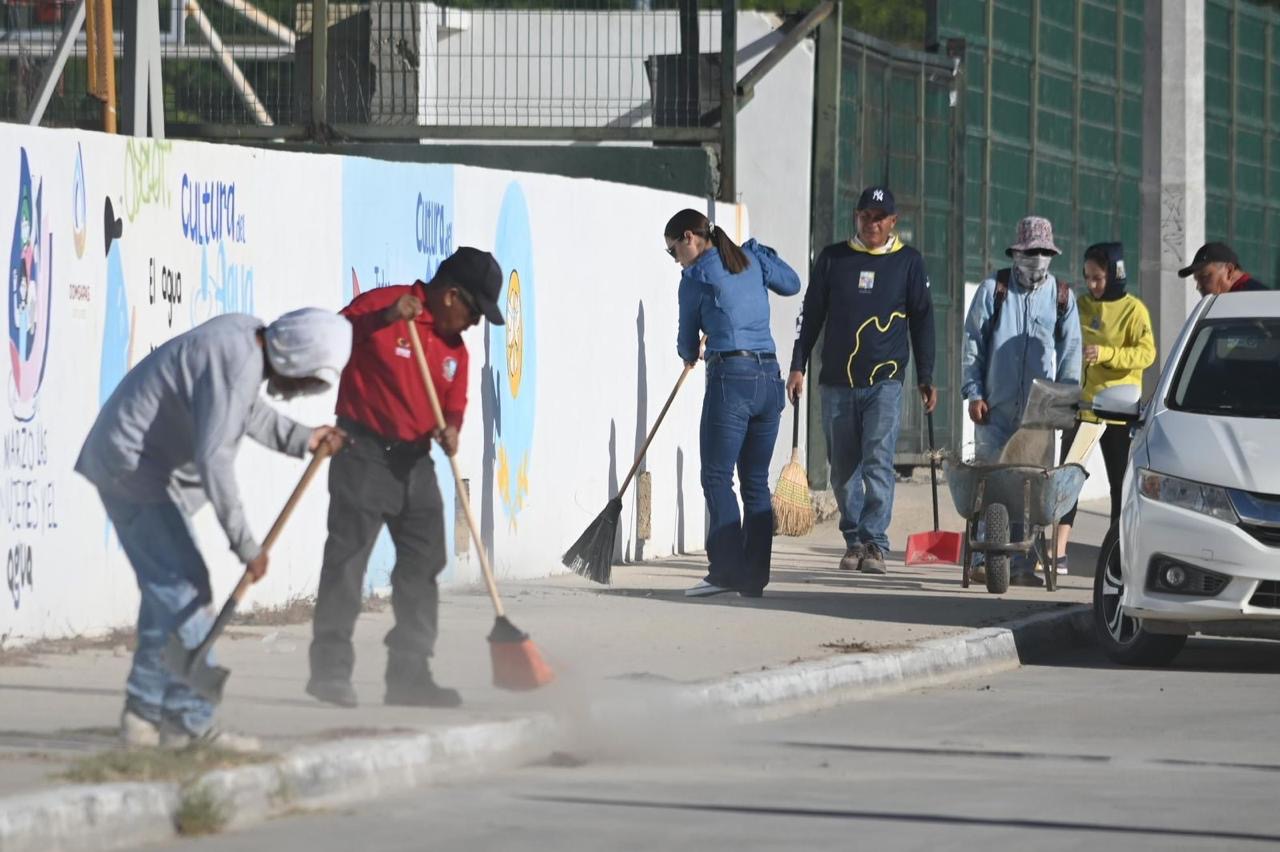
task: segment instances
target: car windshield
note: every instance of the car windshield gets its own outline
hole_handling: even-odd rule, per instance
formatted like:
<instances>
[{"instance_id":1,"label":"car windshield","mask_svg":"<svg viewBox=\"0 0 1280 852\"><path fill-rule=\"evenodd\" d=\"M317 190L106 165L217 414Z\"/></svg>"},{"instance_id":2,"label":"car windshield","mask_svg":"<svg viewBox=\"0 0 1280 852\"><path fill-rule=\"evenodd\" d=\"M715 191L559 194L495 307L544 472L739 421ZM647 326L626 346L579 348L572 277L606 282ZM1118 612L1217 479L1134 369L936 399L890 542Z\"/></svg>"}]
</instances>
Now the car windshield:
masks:
<instances>
[{"instance_id":1,"label":"car windshield","mask_svg":"<svg viewBox=\"0 0 1280 852\"><path fill-rule=\"evenodd\" d=\"M1197 330L1175 378L1169 407L1176 410L1236 417L1280 418L1280 318L1219 320L1206 323Z\"/></svg>"}]
</instances>

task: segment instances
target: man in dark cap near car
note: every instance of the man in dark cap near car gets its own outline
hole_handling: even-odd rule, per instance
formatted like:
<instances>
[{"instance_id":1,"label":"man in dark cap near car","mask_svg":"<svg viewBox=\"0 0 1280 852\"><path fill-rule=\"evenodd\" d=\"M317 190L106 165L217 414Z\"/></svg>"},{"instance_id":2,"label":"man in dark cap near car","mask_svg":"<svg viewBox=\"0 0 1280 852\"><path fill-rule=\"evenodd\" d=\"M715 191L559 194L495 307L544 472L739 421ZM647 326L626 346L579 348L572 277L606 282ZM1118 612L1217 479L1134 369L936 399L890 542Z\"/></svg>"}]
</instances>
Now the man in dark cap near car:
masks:
<instances>
[{"instance_id":1,"label":"man in dark cap near car","mask_svg":"<svg viewBox=\"0 0 1280 852\"><path fill-rule=\"evenodd\" d=\"M437 634L438 610L437 576L447 564L443 503L430 453L432 439L450 456L455 455L467 400L468 354L461 333L485 319L496 326L505 323L497 303L502 287L502 271L491 253L463 246L442 262L431 281L377 288L360 295L341 311L353 326L353 351L338 390L337 421L350 437L350 447L330 462L328 533L314 616L307 692L319 700L350 708L359 701L350 680L355 662L352 636L362 601L363 578L375 540L385 523L397 551L391 579L394 626L384 639L388 650L385 701L389 705L452 707L461 704L457 691L435 684L429 664ZM407 334L406 322L415 322L446 421L436 422Z\"/></svg>"},{"instance_id":2,"label":"man in dark cap near car","mask_svg":"<svg viewBox=\"0 0 1280 852\"><path fill-rule=\"evenodd\" d=\"M1204 245L1196 252L1190 265L1179 270L1178 275L1181 279L1194 275L1198 292L1203 296L1232 292L1259 291L1269 289L1242 269L1238 256L1229 246L1221 242L1211 242Z\"/></svg>"}]
</instances>

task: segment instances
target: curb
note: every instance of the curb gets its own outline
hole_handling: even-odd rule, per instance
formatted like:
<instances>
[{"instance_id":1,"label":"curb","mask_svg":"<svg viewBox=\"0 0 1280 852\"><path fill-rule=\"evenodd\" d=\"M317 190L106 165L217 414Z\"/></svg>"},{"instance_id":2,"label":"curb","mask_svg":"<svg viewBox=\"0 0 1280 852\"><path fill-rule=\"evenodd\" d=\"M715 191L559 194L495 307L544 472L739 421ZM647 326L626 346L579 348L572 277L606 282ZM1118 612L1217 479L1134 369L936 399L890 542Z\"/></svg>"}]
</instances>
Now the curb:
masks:
<instances>
[{"instance_id":1,"label":"curb","mask_svg":"<svg viewBox=\"0 0 1280 852\"><path fill-rule=\"evenodd\" d=\"M641 700L599 700L586 707L586 717L596 726L614 726L659 713L727 713L737 721L761 720L799 714L848 702L1014 668L1046 650L1083 645L1092 639L1089 607L1078 605L946 639L927 641L906 651L852 654L664 690ZM205 788L229 805L234 816L229 827L245 827L292 809L355 803L402 791L446 777L452 779L527 764L567 744L581 721L538 713L501 721L456 726L409 736L355 739L294 749L273 763L209 772L188 786ZM0 848L3 852L107 850L172 839L182 792L178 784L159 782L64 786L36 794L0 799Z\"/></svg>"}]
</instances>

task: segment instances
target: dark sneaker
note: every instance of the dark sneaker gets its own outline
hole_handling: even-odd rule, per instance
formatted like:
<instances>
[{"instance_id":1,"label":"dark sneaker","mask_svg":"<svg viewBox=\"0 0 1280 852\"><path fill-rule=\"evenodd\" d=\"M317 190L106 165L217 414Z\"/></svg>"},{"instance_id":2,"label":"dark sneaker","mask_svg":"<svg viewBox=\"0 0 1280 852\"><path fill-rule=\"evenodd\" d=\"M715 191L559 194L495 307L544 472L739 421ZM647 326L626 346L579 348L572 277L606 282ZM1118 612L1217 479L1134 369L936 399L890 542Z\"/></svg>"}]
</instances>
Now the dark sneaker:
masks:
<instances>
[{"instance_id":1,"label":"dark sneaker","mask_svg":"<svg viewBox=\"0 0 1280 852\"><path fill-rule=\"evenodd\" d=\"M839 564L839 570L850 571L857 570L864 555L865 549L863 544L858 543L848 547L844 555Z\"/></svg>"},{"instance_id":2,"label":"dark sneaker","mask_svg":"<svg viewBox=\"0 0 1280 852\"><path fill-rule=\"evenodd\" d=\"M388 705L449 708L461 706L460 694L453 689L437 685L434 680L426 657L419 657L401 652L393 652L388 655L386 674L386 691L383 702Z\"/></svg>"},{"instance_id":3,"label":"dark sneaker","mask_svg":"<svg viewBox=\"0 0 1280 852\"><path fill-rule=\"evenodd\" d=\"M437 685L429 674L424 678L412 683L402 682L392 682L387 684L384 703L393 706L436 707L447 708L459 707L462 702L458 690Z\"/></svg>"},{"instance_id":4,"label":"dark sneaker","mask_svg":"<svg viewBox=\"0 0 1280 852\"><path fill-rule=\"evenodd\" d=\"M869 543L864 546L864 554L857 567L858 571L865 573L882 575L887 573L883 552L876 543Z\"/></svg>"},{"instance_id":5,"label":"dark sneaker","mask_svg":"<svg viewBox=\"0 0 1280 852\"><path fill-rule=\"evenodd\" d=\"M1043 587L1045 584L1045 580L1038 576L1032 571L1024 571L1012 575L1009 580L1010 586Z\"/></svg>"},{"instance_id":6,"label":"dark sneaker","mask_svg":"<svg viewBox=\"0 0 1280 852\"><path fill-rule=\"evenodd\" d=\"M346 708L355 708L358 704L358 697L351 683L347 680L311 678L307 683L306 692L321 701Z\"/></svg>"}]
</instances>

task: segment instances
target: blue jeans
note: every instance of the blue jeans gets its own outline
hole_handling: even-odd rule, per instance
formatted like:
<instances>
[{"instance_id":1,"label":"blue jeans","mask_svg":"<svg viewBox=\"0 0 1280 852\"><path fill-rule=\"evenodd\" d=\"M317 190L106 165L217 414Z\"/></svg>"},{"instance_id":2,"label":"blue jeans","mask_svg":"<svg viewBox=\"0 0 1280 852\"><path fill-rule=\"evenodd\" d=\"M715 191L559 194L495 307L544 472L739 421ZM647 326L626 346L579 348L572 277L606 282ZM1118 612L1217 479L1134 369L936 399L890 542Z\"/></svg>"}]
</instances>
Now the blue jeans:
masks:
<instances>
[{"instance_id":1,"label":"blue jeans","mask_svg":"<svg viewBox=\"0 0 1280 852\"><path fill-rule=\"evenodd\" d=\"M137 627L137 644L126 686L126 708L157 725L165 721L197 736L211 727L215 706L170 674L164 662L165 646L175 630L187 648L194 648L203 639L214 620L208 606L212 598L208 572L194 541L188 519L173 502L149 504L132 503L100 492L101 499L136 575L141 598ZM207 659L212 664L212 652Z\"/></svg>"},{"instance_id":2,"label":"blue jeans","mask_svg":"<svg viewBox=\"0 0 1280 852\"><path fill-rule=\"evenodd\" d=\"M895 485L894 457L899 433L903 386L899 381L883 381L868 388L856 388L821 385L823 418L833 488L840 510L840 529L847 545L874 543L887 552L890 544L887 532L891 517Z\"/></svg>"},{"instance_id":3,"label":"blue jeans","mask_svg":"<svg viewBox=\"0 0 1280 852\"><path fill-rule=\"evenodd\" d=\"M706 545L710 565L706 581L718 586L752 592L762 591L769 579L774 521L768 479L768 473L786 393L777 361L737 357L708 363L700 435L701 479L710 519ZM742 495L743 519L732 486L736 466Z\"/></svg>"}]
</instances>

